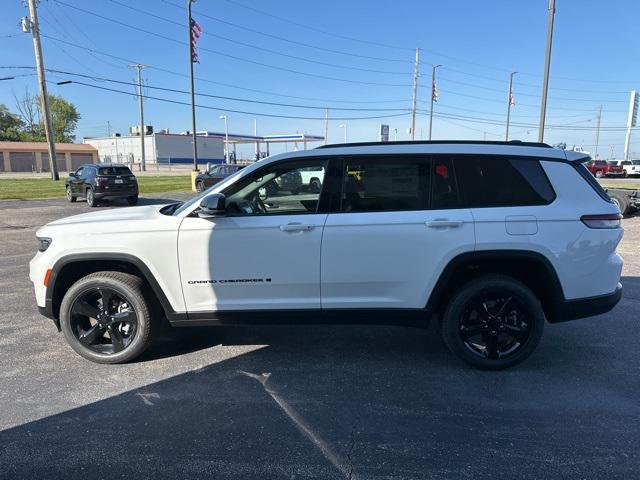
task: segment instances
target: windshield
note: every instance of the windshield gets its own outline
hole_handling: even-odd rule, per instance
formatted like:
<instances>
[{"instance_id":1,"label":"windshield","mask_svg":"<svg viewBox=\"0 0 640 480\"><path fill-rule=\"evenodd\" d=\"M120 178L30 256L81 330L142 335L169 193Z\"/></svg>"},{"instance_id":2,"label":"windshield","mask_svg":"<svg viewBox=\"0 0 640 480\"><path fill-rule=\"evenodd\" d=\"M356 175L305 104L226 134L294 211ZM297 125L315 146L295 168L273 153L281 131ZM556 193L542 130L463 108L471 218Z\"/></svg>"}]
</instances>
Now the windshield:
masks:
<instances>
[{"instance_id":1,"label":"windshield","mask_svg":"<svg viewBox=\"0 0 640 480\"><path fill-rule=\"evenodd\" d=\"M208 171L208 174L212 175L215 174L220 173L222 166L220 165L214 165L216 166L212 166Z\"/></svg>"},{"instance_id":2,"label":"windshield","mask_svg":"<svg viewBox=\"0 0 640 480\"><path fill-rule=\"evenodd\" d=\"M176 216L189 209L207 195L218 185L223 182L226 183L233 180L241 174L243 170L239 169L234 173L226 178L221 182L219 182L200 193L196 195L184 203L172 213Z\"/></svg>"}]
</instances>

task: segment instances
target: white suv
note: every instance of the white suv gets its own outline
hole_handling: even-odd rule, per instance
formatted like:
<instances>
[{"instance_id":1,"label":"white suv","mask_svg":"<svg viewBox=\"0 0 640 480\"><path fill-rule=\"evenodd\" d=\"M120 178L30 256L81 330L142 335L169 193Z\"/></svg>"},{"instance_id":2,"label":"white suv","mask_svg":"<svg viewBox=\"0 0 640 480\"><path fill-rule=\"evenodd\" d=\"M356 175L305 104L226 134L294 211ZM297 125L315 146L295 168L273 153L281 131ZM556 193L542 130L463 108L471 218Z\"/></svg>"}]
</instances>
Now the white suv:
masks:
<instances>
[{"instance_id":1,"label":"white suv","mask_svg":"<svg viewBox=\"0 0 640 480\"><path fill-rule=\"evenodd\" d=\"M622 166L624 171L624 176L640 176L640 160L613 160L606 162L613 165Z\"/></svg>"},{"instance_id":2,"label":"white suv","mask_svg":"<svg viewBox=\"0 0 640 480\"><path fill-rule=\"evenodd\" d=\"M445 344L464 361L481 368L496 369L512 366L526 358L538 345L546 321L553 323L609 312L620 300L622 262L615 250L623 234L618 210L582 163L590 159L583 154L554 149L542 143L452 142L405 142L337 145L269 157L243 169L185 203L88 213L52 222L37 232L41 247L29 267L40 312L53 319L72 347L81 355L96 362L115 363L134 359L148 346L152 329L165 318L172 326L328 322L426 326L431 318L438 319ZM311 169L323 175L320 189L282 190L265 198L260 192L281 176Z\"/></svg>"}]
</instances>

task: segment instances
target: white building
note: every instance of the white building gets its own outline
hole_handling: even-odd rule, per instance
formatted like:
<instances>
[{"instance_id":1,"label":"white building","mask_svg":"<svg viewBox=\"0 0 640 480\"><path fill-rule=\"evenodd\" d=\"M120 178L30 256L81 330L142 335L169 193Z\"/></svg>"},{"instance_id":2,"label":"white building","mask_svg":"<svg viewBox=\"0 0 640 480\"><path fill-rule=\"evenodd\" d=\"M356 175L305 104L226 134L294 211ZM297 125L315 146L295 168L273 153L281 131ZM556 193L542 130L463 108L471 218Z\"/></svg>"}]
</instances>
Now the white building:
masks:
<instances>
[{"instance_id":1,"label":"white building","mask_svg":"<svg viewBox=\"0 0 640 480\"><path fill-rule=\"evenodd\" d=\"M192 136L185 134L174 134L159 132L145 135L145 163L189 164L193 163ZM101 162L128 163L141 163L141 137L136 135L124 136L116 135L108 137L84 137L83 143L91 145L98 150L98 157ZM224 163L224 140L216 137L197 136L198 164L215 163Z\"/></svg>"}]
</instances>

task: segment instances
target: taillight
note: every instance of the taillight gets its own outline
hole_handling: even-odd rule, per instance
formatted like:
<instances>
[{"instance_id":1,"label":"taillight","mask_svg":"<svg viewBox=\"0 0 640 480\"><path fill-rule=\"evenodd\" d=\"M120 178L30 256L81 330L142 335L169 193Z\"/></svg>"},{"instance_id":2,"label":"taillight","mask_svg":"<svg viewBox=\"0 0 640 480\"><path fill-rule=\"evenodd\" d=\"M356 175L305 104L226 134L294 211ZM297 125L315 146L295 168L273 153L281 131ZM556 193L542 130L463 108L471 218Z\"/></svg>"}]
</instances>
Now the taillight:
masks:
<instances>
[{"instance_id":1,"label":"taillight","mask_svg":"<svg viewBox=\"0 0 640 480\"><path fill-rule=\"evenodd\" d=\"M103 183L107 183L108 182L108 178L107 177L97 176L95 178L96 185L97 183L98 185Z\"/></svg>"},{"instance_id":2,"label":"taillight","mask_svg":"<svg viewBox=\"0 0 640 480\"><path fill-rule=\"evenodd\" d=\"M580 220L588 227L594 229L613 229L621 227L621 221L623 217L621 214L602 214L598 215L583 215Z\"/></svg>"}]
</instances>

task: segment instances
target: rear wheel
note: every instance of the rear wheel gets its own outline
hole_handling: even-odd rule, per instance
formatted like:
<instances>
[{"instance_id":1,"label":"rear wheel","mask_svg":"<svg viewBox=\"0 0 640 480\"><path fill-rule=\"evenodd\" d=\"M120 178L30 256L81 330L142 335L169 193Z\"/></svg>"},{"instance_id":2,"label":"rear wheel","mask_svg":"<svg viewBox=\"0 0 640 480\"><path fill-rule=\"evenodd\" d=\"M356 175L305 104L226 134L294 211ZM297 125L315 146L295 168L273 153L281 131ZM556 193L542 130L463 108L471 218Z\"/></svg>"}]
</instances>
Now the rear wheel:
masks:
<instances>
[{"instance_id":1,"label":"rear wheel","mask_svg":"<svg viewBox=\"0 0 640 480\"><path fill-rule=\"evenodd\" d=\"M87 204L91 207L93 207L97 206L97 202L95 198L94 193L92 188L87 188L86 193L86 200Z\"/></svg>"},{"instance_id":2,"label":"rear wheel","mask_svg":"<svg viewBox=\"0 0 640 480\"><path fill-rule=\"evenodd\" d=\"M595 172L595 176L598 178L602 178L604 177L604 173L600 170L599 170Z\"/></svg>"},{"instance_id":3,"label":"rear wheel","mask_svg":"<svg viewBox=\"0 0 640 480\"><path fill-rule=\"evenodd\" d=\"M135 196L131 196L127 197L127 201L129 205L136 205L138 202L138 195L133 195Z\"/></svg>"},{"instance_id":4,"label":"rear wheel","mask_svg":"<svg viewBox=\"0 0 640 480\"><path fill-rule=\"evenodd\" d=\"M70 186L67 186L66 189L66 198L68 202L76 202L76 198L73 194Z\"/></svg>"},{"instance_id":5,"label":"rear wheel","mask_svg":"<svg viewBox=\"0 0 640 480\"><path fill-rule=\"evenodd\" d=\"M314 193L319 193L321 189L321 183L319 179L316 178L312 178L314 179L311 179L310 184L311 191Z\"/></svg>"},{"instance_id":6,"label":"rear wheel","mask_svg":"<svg viewBox=\"0 0 640 480\"><path fill-rule=\"evenodd\" d=\"M473 280L461 288L451 299L443 315L442 328L443 340L449 349L467 363L480 369L497 370L511 367L525 360L533 351L539 343L544 327L544 313L540 302L530 289L520 282L510 277L501 275L486 275Z\"/></svg>"},{"instance_id":7,"label":"rear wheel","mask_svg":"<svg viewBox=\"0 0 640 480\"><path fill-rule=\"evenodd\" d=\"M624 216L628 214L630 209L629 201L625 195L620 194L616 192L613 192L608 194L615 205L618 207L622 215Z\"/></svg>"},{"instance_id":8,"label":"rear wheel","mask_svg":"<svg viewBox=\"0 0 640 480\"><path fill-rule=\"evenodd\" d=\"M98 363L121 363L129 361L140 355L150 343L150 331L151 321L149 308L142 292L142 280L135 276L120 272L97 272L81 279L71 286L65 295L60 307L60 321L62 330L69 345L79 354L85 358Z\"/></svg>"},{"instance_id":9,"label":"rear wheel","mask_svg":"<svg viewBox=\"0 0 640 480\"><path fill-rule=\"evenodd\" d=\"M204 191L204 183L200 181L196 183L196 190L197 192L201 192Z\"/></svg>"}]
</instances>

